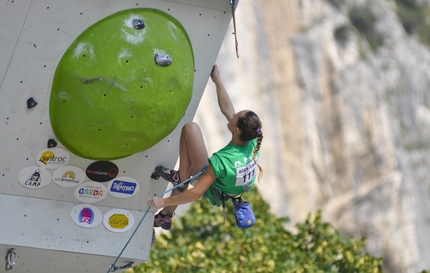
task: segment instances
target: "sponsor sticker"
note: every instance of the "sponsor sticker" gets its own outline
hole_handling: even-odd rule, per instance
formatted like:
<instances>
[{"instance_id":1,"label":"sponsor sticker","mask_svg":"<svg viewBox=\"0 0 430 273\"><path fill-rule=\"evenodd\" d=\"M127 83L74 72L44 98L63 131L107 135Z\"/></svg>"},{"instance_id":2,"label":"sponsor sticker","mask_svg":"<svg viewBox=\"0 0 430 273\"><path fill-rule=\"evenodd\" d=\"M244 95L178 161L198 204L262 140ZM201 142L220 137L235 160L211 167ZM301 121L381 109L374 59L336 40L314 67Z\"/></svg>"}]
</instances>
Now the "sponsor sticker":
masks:
<instances>
[{"instance_id":1,"label":"sponsor sticker","mask_svg":"<svg viewBox=\"0 0 430 273\"><path fill-rule=\"evenodd\" d=\"M54 182L58 185L64 187L74 187L84 182L85 178L86 178L85 173L81 168L74 166L65 166L55 170L52 175L53 179Z\"/></svg>"},{"instance_id":2,"label":"sponsor sticker","mask_svg":"<svg viewBox=\"0 0 430 273\"><path fill-rule=\"evenodd\" d=\"M95 182L84 182L75 188L75 197L80 201L86 203L92 203L100 201L106 197L107 193L107 187L102 184Z\"/></svg>"},{"instance_id":3,"label":"sponsor sticker","mask_svg":"<svg viewBox=\"0 0 430 273\"><path fill-rule=\"evenodd\" d=\"M120 198L126 198L130 197L134 195L139 191L140 187L139 183L134 179L130 177L118 177L108 183L108 188L109 192L112 196Z\"/></svg>"},{"instance_id":4,"label":"sponsor sticker","mask_svg":"<svg viewBox=\"0 0 430 273\"><path fill-rule=\"evenodd\" d=\"M73 221L73 222L79 226L86 228L92 228L98 225L102 222L103 217L101 211L96 207L92 205L88 204L79 204L74 207L71 211L71 217Z\"/></svg>"},{"instance_id":5,"label":"sponsor sticker","mask_svg":"<svg viewBox=\"0 0 430 273\"><path fill-rule=\"evenodd\" d=\"M89 179L93 181L100 182L106 182L111 180L115 178L118 174L119 170L117 166L113 163L108 161L96 161L89 165L86 170L86 174Z\"/></svg>"},{"instance_id":6,"label":"sponsor sticker","mask_svg":"<svg viewBox=\"0 0 430 273\"><path fill-rule=\"evenodd\" d=\"M46 149L39 152L36 158L37 165L38 165L47 169L55 169L63 166L67 164L70 158L70 154L67 150L60 148L49 148L51 149Z\"/></svg>"},{"instance_id":7,"label":"sponsor sticker","mask_svg":"<svg viewBox=\"0 0 430 273\"><path fill-rule=\"evenodd\" d=\"M36 189L44 187L48 185L51 181L51 173L46 169L42 167L35 166L31 166L21 170L18 176L18 180L20 184L27 188Z\"/></svg>"},{"instance_id":8,"label":"sponsor sticker","mask_svg":"<svg viewBox=\"0 0 430 273\"><path fill-rule=\"evenodd\" d=\"M112 209L105 214L103 218L103 223L106 228L111 231L119 233L120 232L125 232L132 228L134 225L134 217L129 211L121 209Z\"/></svg>"}]
</instances>

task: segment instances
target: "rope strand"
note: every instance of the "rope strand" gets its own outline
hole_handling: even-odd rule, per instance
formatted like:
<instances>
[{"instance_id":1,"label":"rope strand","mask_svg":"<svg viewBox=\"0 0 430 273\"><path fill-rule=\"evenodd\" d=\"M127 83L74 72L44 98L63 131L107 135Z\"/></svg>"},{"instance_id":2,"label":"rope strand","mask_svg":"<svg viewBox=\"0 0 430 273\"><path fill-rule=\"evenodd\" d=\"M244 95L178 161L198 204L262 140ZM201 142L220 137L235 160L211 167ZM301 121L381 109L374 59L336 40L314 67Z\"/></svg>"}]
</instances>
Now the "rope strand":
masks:
<instances>
[{"instance_id":1,"label":"rope strand","mask_svg":"<svg viewBox=\"0 0 430 273\"><path fill-rule=\"evenodd\" d=\"M151 207L152 206L148 206L148 207L137 226L119 254L115 260L113 264L110 265L109 270L105 273L114 272L110 269L114 268L116 263L119 259L134 236L143 221L148 213ZM194 179L198 178L206 171L207 167L208 166L202 167L202 171L182 182L160 194L156 197L161 197L165 194L189 182Z\"/></svg>"}]
</instances>

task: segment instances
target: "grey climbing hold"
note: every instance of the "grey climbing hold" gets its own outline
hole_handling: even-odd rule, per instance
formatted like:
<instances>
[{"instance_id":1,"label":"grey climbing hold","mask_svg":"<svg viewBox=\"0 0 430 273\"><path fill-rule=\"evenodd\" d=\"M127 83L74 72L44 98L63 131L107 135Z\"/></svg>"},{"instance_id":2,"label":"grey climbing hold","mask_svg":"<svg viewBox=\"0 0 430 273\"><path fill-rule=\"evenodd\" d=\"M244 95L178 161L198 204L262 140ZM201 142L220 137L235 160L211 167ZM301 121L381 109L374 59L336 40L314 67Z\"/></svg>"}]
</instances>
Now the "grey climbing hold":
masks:
<instances>
[{"instance_id":1,"label":"grey climbing hold","mask_svg":"<svg viewBox=\"0 0 430 273\"><path fill-rule=\"evenodd\" d=\"M38 103L33 99L35 98L31 97L27 100L27 108L29 109L35 107Z\"/></svg>"},{"instance_id":2,"label":"grey climbing hold","mask_svg":"<svg viewBox=\"0 0 430 273\"><path fill-rule=\"evenodd\" d=\"M143 20L141 19L133 19L132 22L133 27L136 29L141 29L145 28L145 25Z\"/></svg>"},{"instance_id":3,"label":"grey climbing hold","mask_svg":"<svg viewBox=\"0 0 430 273\"><path fill-rule=\"evenodd\" d=\"M172 57L168 54L160 52L155 54L155 63L159 66L169 66L172 62Z\"/></svg>"}]
</instances>

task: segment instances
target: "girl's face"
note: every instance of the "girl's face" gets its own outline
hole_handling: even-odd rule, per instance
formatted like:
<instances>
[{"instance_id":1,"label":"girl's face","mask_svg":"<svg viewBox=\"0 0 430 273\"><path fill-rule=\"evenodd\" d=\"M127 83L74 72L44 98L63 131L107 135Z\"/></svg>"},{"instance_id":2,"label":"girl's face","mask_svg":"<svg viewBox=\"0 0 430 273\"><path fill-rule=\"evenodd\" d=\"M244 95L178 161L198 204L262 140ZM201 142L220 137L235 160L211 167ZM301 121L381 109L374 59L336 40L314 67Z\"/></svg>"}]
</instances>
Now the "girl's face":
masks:
<instances>
[{"instance_id":1,"label":"girl's face","mask_svg":"<svg viewBox=\"0 0 430 273\"><path fill-rule=\"evenodd\" d=\"M227 126L230 132L234 133L235 131L239 131L239 128L237 128L237 122L239 118L246 114L247 111L248 113L248 110L243 110L238 112L237 112L229 122L228 122Z\"/></svg>"}]
</instances>

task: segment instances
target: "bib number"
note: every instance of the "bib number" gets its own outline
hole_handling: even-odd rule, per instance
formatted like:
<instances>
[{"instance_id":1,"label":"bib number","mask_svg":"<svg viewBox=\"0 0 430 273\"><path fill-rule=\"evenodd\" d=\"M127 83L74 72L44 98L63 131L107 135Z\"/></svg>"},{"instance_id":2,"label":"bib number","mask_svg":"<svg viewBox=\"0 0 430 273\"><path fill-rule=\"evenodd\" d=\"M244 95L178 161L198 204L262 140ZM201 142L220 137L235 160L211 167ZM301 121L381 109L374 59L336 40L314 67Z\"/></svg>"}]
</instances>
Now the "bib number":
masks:
<instances>
[{"instance_id":1,"label":"bib number","mask_svg":"<svg viewBox=\"0 0 430 273\"><path fill-rule=\"evenodd\" d=\"M236 186L243 186L245 190L245 191L249 191L251 187L251 183L254 179L256 176L256 172L257 164L253 161L251 161L251 162L244 166L236 169L237 173L236 180Z\"/></svg>"}]
</instances>

